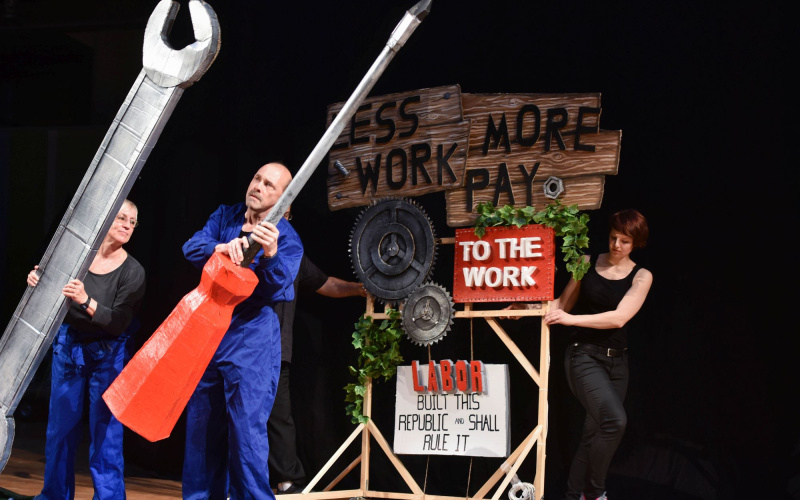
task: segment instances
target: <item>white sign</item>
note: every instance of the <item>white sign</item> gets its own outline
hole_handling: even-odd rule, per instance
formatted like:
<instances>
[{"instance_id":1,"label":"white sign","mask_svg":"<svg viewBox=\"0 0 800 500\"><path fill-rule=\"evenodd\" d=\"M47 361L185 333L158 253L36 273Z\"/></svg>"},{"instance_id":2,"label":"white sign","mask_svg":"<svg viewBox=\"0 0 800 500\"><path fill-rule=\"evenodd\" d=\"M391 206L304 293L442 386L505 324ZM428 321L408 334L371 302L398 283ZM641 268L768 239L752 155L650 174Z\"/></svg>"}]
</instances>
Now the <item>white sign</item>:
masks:
<instances>
[{"instance_id":1,"label":"white sign","mask_svg":"<svg viewBox=\"0 0 800 500\"><path fill-rule=\"evenodd\" d=\"M438 364L434 362L418 365L414 361L411 366L398 366L397 379L394 448L395 454L452 455L495 457L507 457L510 451L508 398L509 392L508 365L484 364L478 361L453 363L445 360Z\"/></svg>"}]
</instances>

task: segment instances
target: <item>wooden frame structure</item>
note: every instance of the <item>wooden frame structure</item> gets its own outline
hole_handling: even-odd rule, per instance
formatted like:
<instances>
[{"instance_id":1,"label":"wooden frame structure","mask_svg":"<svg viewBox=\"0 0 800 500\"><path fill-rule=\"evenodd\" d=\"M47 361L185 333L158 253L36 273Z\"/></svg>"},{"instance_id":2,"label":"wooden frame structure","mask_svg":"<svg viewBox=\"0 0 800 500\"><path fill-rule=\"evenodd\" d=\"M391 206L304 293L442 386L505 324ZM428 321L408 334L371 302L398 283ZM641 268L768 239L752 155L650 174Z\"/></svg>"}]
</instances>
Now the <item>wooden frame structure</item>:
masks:
<instances>
[{"instance_id":1,"label":"wooden frame structure","mask_svg":"<svg viewBox=\"0 0 800 500\"><path fill-rule=\"evenodd\" d=\"M355 497L406 500L465 500L464 497L433 495L426 494L393 451L372 418L365 425L360 423L301 493L281 495L286 500L297 497L310 500L335 499L349 499ZM464 303L464 309L455 312L455 318L483 318L506 346L539 388L538 415L537 424L524 440L518 445L489 479L475 494L468 496L466 500L498 500L514 478L518 469L536 444L536 470L534 482L535 500L541 500L544 492L546 445L548 418L548 398L550 355L550 328L542 320L541 328L539 372L496 320L500 317L515 317L544 316L549 309L550 302L542 302L540 308L524 310L473 310L473 303ZM370 467L369 459L371 451L370 436L376 441L407 485L411 493L388 492L372 490L369 485ZM323 477L360 434L361 438L361 454L321 491L312 492ZM360 464L360 481L358 489L340 490L332 489ZM372 396L372 379L367 379L362 412L364 416L371 416ZM375 312L373 296L368 296L365 316L371 316L373 320L389 319L385 312ZM441 238L440 243L453 243L455 238ZM490 494L500 480L500 485Z\"/></svg>"}]
</instances>

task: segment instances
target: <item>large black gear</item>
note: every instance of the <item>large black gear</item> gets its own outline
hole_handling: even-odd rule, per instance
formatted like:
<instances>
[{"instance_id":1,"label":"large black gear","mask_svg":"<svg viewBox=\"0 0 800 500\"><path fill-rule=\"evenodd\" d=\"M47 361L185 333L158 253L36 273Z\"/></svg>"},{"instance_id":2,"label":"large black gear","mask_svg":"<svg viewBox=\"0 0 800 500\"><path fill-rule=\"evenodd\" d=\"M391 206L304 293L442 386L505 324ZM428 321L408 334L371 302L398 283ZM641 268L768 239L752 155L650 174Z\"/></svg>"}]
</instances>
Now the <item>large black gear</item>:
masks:
<instances>
[{"instance_id":1,"label":"large black gear","mask_svg":"<svg viewBox=\"0 0 800 500\"><path fill-rule=\"evenodd\" d=\"M436 240L432 224L423 210L409 199L387 198L375 202L363 211L358 218L351 234L350 251L353 268L356 275L370 293L385 303L394 303L408 296L415 288L428 279L432 269L436 254Z\"/></svg>"},{"instance_id":2,"label":"large black gear","mask_svg":"<svg viewBox=\"0 0 800 500\"><path fill-rule=\"evenodd\" d=\"M437 284L429 282L418 287L409 295L405 302L402 317L402 327L409 339L414 343L425 346L437 342L450 331L455 313L454 303L448 291Z\"/></svg>"}]
</instances>

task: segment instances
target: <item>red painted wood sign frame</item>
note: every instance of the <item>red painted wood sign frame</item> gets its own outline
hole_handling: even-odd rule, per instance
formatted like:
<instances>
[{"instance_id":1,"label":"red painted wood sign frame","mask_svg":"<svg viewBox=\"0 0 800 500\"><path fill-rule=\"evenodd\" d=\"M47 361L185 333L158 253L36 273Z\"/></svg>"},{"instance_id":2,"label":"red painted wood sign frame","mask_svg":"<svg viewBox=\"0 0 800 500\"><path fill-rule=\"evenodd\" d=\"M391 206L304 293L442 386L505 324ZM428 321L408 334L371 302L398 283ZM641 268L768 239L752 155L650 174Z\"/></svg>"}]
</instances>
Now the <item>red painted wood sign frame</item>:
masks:
<instances>
[{"instance_id":1,"label":"red painted wood sign frame","mask_svg":"<svg viewBox=\"0 0 800 500\"><path fill-rule=\"evenodd\" d=\"M476 237L474 228L457 229L455 237L455 260L453 298L456 303L474 302L550 301L554 299L555 247L553 229L539 225L528 225L521 227L490 227L482 238Z\"/></svg>"}]
</instances>

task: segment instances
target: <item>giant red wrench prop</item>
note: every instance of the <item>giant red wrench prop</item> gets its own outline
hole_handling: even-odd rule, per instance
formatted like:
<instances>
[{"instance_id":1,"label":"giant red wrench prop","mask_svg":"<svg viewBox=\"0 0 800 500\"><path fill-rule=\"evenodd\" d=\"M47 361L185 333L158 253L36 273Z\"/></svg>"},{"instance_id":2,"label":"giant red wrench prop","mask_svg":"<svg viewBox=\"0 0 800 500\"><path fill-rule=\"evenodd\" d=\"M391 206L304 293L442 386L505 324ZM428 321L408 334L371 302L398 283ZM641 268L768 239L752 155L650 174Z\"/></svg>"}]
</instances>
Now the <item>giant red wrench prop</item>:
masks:
<instances>
[{"instance_id":1,"label":"giant red wrench prop","mask_svg":"<svg viewBox=\"0 0 800 500\"><path fill-rule=\"evenodd\" d=\"M185 296L174 310L132 359L103 396L111 411L125 425L150 441L155 441L168 437L212 357L230 323L233 308L250 295L256 284L256 277L248 267L261 246L251 239L242 267L235 266L227 256L215 253L204 267L200 286ZM429 12L431 0L420 0L414 7L408 10L396 27L383 50L276 203L264 219L274 224L278 222L340 134L350 119L393 57Z\"/></svg>"}]
</instances>

